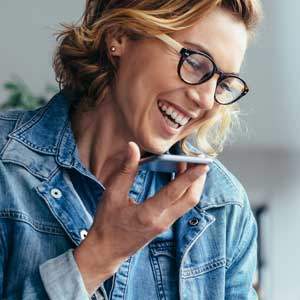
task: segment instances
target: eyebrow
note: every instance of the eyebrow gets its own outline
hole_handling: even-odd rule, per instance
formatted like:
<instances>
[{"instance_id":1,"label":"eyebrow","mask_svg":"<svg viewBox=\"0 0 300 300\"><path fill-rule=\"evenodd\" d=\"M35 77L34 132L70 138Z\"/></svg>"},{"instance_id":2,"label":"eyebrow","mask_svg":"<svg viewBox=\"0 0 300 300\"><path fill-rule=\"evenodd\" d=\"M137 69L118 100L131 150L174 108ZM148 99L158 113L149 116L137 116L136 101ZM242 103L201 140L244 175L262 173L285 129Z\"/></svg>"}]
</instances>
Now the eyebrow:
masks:
<instances>
[{"instance_id":1,"label":"eyebrow","mask_svg":"<svg viewBox=\"0 0 300 300\"><path fill-rule=\"evenodd\" d=\"M189 45L194 48L195 48L200 51L203 52L212 58L215 63L215 59L213 55L202 45L193 43L188 41L184 41L183 44ZM225 74L226 74L230 75L229 74L233 75L238 76L241 74L239 73L231 72L229 73L225 72L221 69L218 67L220 70L221 71Z\"/></svg>"}]
</instances>

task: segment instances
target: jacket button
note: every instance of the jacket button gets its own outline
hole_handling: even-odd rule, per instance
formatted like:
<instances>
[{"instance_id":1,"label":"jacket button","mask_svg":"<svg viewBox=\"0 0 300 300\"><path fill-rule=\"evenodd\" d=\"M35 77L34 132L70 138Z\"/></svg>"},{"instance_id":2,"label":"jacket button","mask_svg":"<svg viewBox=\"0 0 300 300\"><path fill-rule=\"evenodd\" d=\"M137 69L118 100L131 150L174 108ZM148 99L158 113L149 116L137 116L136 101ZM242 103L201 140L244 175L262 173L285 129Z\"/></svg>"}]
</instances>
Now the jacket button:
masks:
<instances>
[{"instance_id":1,"label":"jacket button","mask_svg":"<svg viewBox=\"0 0 300 300\"><path fill-rule=\"evenodd\" d=\"M189 223L190 226L195 226L199 224L199 219L195 217L191 219L190 219L188 223Z\"/></svg>"},{"instance_id":2,"label":"jacket button","mask_svg":"<svg viewBox=\"0 0 300 300\"><path fill-rule=\"evenodd\" d=\"M84 240L86 237L88 233L87 230L84 229L80 231L80 234L81 240Z\"/></svg>"},{"instance_id":3,"label":"jacket button","mask_svg":"<svg viewBox=\"0 0 300 300\"><path fill-rule=\"evenodd\" d=\"M51 189L51 193L50 191L52 197L56 199L60 199L62 197L62 193L59 189L55 188Z\"/></svg>"}]
</instances>

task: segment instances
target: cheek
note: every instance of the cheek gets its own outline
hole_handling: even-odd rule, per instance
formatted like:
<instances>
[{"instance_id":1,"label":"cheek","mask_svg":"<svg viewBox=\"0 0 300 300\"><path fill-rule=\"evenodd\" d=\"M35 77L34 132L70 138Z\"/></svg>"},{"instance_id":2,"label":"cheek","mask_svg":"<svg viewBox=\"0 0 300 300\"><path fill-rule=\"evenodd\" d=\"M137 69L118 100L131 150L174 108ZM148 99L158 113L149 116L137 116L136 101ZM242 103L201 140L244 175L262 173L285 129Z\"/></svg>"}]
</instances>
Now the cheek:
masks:
<instances>
[{"instance_id":1,"label":"cheek","mask_svg":"<svg viewBox=\"0 0 300 300\"><path fill-rule=\"evenodd\" d=\"M204 121L210 120L214 118L217 118L220 113L222 106L216 102L214 102L213 108L204 112L202 117L201 120Z\"/></svg>"},{"instance_id":2,"label":"cheek","mask_svg":"<svg viewBox=\"0 0 300 300\"><path fill-rule=\"evenodd\" d=\"M178 88L178 83L181 82L177 73L178 57L173 53L169 54L162 51L154 45L144 44L140 44L132 47L120 59L118 80L122 86L122 90L121 95L125 93L138 97L142 103L144 97L148 99Z\"/></svg>"},{"instance_id":3,"label":"cheek","mask_svg":"<svg viewBox=\"0 0 300 300\"><path fill-rule=\"evenodd\" d=\"M165 55L161 53L153 55L148 53L148 55L142 57L134 64L135 70L130 66L131 71L129 70L130 73L129 80L134 81L134 80L139 83L138 87L141 89L142 88L146 96L150 93L157 95L163 93L170 91L174 91L178 86L179 78L177 74L177 65L178 61Z\"/></svg>"},{"instance_id":4,"label":"cheek","mask_svg":"<svg viewBox=\"0 0 300 300\"><path fill-rule=\"evenodd\" d=\"M119 80L117 91L120 104L127 113L132 115L132 117L140 121L144 121L148 112L152 114L152 113L156 112L157 100L176 88L176 84L168 77L169 72L159 71L156 64L148 65L148 64L142 67L140 65L126 70L121 70Z\"/></svg>"},{"instance_id":5,"label":"cheek","mask_svg":"<svg viewBox=\"0 0 300 300\"><path fill-rule=\"evenodd\" d=\"M212 110L207 111L203 111L202 116L197 120L190 124L190 126L186 128L187 129L183 132L181 138L180 136L180 140L191 134L195 133L204 123L209 121L219 116L217 116L219 113L219 105L217 104L216 103Z\"/></svg>"},{"instance_id":6,"label":"cheek","mask_svg":"<svg viewBox=\"0 0 300 300\"><path fill-rule=\"evenodd\" d=\"M160 91L165 93L170 92L175 92L176 90L181 88L184 84L180 79L177 72L177 66L178 62L177 58L176 60L168 58L161 62L159 66L155 69L155 79L159 88Z\"/></svg>"}]
</instances>

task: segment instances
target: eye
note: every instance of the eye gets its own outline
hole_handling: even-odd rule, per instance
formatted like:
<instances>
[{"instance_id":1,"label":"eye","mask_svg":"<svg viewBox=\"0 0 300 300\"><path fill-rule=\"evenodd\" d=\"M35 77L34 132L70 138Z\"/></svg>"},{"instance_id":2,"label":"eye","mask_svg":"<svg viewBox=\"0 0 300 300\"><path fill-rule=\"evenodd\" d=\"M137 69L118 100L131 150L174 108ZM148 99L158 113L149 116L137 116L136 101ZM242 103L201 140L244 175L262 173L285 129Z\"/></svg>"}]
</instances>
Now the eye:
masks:
<instances>
[{"instance_id":1,"label":"eye","mask_svg":"<svg viewBox=\"0 0 300 300\"><path fill-rule=\"evenodd\" d=\"M197 70L201 68L201 64L195 59L191 56L187 58L186 61L188 63L189 67L190 67L195 70Z\"/></svg>"},{"instance_id":2,"label":"eye","mask_svg":"<svg viewBox=\"0 0 300 300\"><path fill-rule=\"evenodd\" d=\"M223 90L228 91L226 92L231 92L231 88L230 87L226 82L223 81L219 83L219 87Z\"/></svg>"}]
</instances>

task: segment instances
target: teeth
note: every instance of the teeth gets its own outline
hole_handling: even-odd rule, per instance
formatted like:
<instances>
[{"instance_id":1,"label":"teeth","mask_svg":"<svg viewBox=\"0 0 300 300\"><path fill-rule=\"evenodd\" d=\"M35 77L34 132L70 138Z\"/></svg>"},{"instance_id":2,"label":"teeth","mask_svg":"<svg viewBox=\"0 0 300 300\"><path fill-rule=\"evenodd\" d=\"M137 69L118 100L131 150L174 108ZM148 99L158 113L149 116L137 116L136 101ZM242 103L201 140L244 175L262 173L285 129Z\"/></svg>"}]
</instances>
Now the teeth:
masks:
<instances>
[{"instance_id":1,"label":"teeth","mask_svg":"<svg viewBox=\"0 0 300 300\"><path fill-rule=\"evenodd\" d=\"M178 112L174 111L171 113L171 116L175 121L178 114Z\"/></svg>"},{"instance_id":2,"label":"teeth","mask_svg":"<svg viewBox=\"0 0 300 300\"><path fill-rule=\"evenodd\" d=\"M170 106L169 106L166 112L168 115L171 115L173 111L173 108Z\"/></svg>"},{"instance_id":3,"label":"teeth","mask_svg":"<svg viewBox=\"0 0 300 300\"><path fill-rule=\"evenodd\" d=\"M184 116L179 114L176 118L174 118L176 122L180 124L180 123L184 118Z\"/></svg>"},{"instance_id":4,"label":"teeth","mask_svg":"<svg viewBox=\"0 0 300 300\"><path fill-rule=\"evenodd\" d=\"M182 126L186 125L189 122L190 118L188 117L186 117L175 109L174 107L167 105L166 104L159 101L158 103L161 110L165 112L165 113L173 118L176 123Z\"/></svg>"},{"instance_id":5,"label":"teeth","mask_svg":"<svg viewBox=\"0 0 300 300\"><path fill-rule=\"evenodd\" d=\"M176 129L180 126L180 125L173 122L166 116L164 117L167 123L172 127Z\"/></svg>"},{"instance_id":6,"label":"teeth","mask_svg":"<svg viewBox=\"0 0 300 300\"><path fill-rule=\"evenodd\" d=\"M179 123L182 127L183 126L187 124L189 120L190 119L186 117L182 119Z\"/></svg>"}]
</instances>

